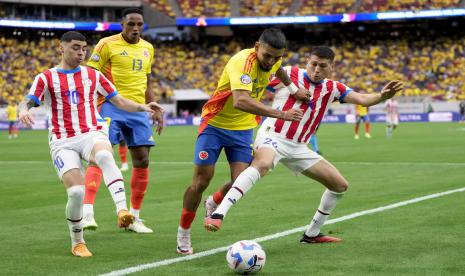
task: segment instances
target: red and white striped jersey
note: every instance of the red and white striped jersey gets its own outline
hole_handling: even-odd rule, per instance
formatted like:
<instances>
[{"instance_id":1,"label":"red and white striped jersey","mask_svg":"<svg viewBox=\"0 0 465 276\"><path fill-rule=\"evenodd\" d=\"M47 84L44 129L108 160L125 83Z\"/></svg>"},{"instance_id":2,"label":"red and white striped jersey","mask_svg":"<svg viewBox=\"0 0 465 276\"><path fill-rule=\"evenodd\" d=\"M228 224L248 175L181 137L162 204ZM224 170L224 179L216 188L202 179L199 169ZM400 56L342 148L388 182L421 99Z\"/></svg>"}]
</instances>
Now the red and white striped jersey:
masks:
<instances>
[{"instance_id":1,"label":"red and white striped jersey","mask_svg":"<svg viewBox=\"0 0 465 276\"><path fill-rule=\"evenodd\" d=\"M40 105L43 100L47 112L49 123L49 134L53 140L57 139L68 138L91 131L99 130L106 126L106 123L100 116L97 109L97 98L101 95L109 99L117 95L116 89L110 81L99 72L89 67L84 66L80 66L72 70L65 70L54 67L43 72L36 76L27 97L35 101L36 105Z\"/></svg>"},{"instance_id":2,"label":"red and white striped jersey","mask_svg":"<svg viewBox=\"0 0 465 276\"><path fill-rule=\"evenodd\" d=\"M386 111L388 115L394 115L394 116L398 115L398 107L399 105L397 101L392 99L388 99L385 103L385 105Z\"/></svg>"},{"instance_id":3,"label":"red and white striped jersey","mask_svg":"<svg viewBox=\"0 0 465 276\"><path fill-rule=\"evenodd\" d=\"M267 89L275 93L275 95L272 107L279 110L286 111L292 108L297 109L302 109L304 113L303 117L301 121L286 121L279 119L268 117L263 123L261 128L269 131L273 131L279 136L293 141L299 143L308 143L310 136L313 134L323 118L331 102L337 99L342 103L345 97L352 89L341 83L329 79L325 79L320 83L316 83L312 82L307 74L306 70L295 67L285 67L284 69L289 76L292 82L296 85L310 91L311 95L311 100L307 103L297 101L295 97L291 95L288 89L281 83L279 79L275 78L271 81Z\"/></svg>"}]
</instances>

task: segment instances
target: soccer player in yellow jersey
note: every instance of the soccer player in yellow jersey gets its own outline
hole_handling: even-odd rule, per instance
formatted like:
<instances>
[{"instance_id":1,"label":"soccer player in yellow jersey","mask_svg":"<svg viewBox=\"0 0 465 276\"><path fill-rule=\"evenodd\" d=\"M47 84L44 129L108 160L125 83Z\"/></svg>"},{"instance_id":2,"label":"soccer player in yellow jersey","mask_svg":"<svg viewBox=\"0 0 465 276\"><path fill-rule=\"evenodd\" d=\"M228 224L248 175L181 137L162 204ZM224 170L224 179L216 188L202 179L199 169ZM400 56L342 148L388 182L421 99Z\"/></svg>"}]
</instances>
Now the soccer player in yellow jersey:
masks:
<instances>
[{"instance_id":1,"label":"soccer player in yellow jersey","mask_svg":"<svg viewBox=\"0 0 465 276\"><path fill-rule=\"evenodd\" d=\"M365 137L367 138L371 138L370 131L370 121L368 113L368 107L367 107L360 105L355 105L356 115L355 131L355 135L354 137L355 139L359 139L359 127L361 122L363 121L365 125Z\"/></svg>"},{"instance_id":2,"label":"soccer player in yellow jersey","mask_svg":"<svg viewBox=\"0 0 465 276\"><path fill-rule=\"evenodd\" d=\"M17 122L18 118L18 108L14 101L10 101L9 105L8 105L6 110L7 114L7 119L9 123L8 134L9 134L8 139L17 138L18 134Z\"/></svg>"},{"instance_id":3,"label":"soccer player in yellow jersey","mask_svg":"<svg viewBox=\"0 0 465 276\"><path fill-rule=\"evenodd\" d=\"M293 95L299 100L308 101L310 97L309 92L303 89L299 89L291 81L281 66L282 58L285 52L286 38L280 30L271 28L264 30L254 48L242 50L231 58L225 67L221 76L216 90L210 100L203 106L201 123L195 149L193 182L185 191L183 205L177 237L177 252L181 254L193 254L190 235L190 228L201 200L203 191L207 188L214 174L215 164L223 147L229 163L232 182L243 170L247 168L252 160L253 129L257 126L257 115L285 119L283 120L297 121L302 118L302 110L292 109L285 112L274 109L263 104L259 101L270 79L275 75L285 84ZM212 213L217 204L219 204L232 184L228 183L219 191L209 198L211 203L206 204L207 216Z\"/></svg>"},{"instance_id":4,"label":"soccer player in yellow jersey","mask_svg":"<svg viewBox=\"0 0 465 276\"><path fill-rule=\"evenodd\" d=\"M151 44L140 37L144 24L142 10L135 8L123 10L122 33L101 39L95 48L87 65L100 71L115 84L119 94L125 98L140 103L152 102L154 98L151 82L151 69L155 50ZM118 144L123 137L131 153L133 164L131 183L131 205L130 212L135 217L133 223L129 225L128 229L138 233L153 233L151 229L145 226L139 218L139 214L148 183L149 169L149 156L150 148L155 145L152 135L152 128L147 113L143 112L135 113L129 113L119 109L109 102L104 102L101 106L100 112L101 116L109 121L109 137L112 144ZM100 168L90 165L86 173L86 190L84 202L84 229L95 230L97 226L93 213L93 204L102 176ZM153 115L152 119L158 123L157 132L161 133L163 126L162 114L159 112Z\"/></svg>"}]
</instances>

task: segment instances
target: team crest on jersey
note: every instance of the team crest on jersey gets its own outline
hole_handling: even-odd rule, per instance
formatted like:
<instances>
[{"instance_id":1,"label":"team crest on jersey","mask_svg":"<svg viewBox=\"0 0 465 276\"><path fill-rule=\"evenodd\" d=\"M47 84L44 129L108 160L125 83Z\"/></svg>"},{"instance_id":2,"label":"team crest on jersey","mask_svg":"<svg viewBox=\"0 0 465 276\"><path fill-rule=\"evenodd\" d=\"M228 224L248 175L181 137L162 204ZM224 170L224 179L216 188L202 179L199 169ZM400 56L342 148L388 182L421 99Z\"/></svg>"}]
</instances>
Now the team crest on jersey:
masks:
<instances>
[{"instance_id":1,"label":"team crest on jersey","mask_svg":"<svg viewBox=\"0 0 465 276\"><path fill-rule=\"evenodd\" d=\"M251 83L252 82L252 78L247 74L243 74L240 79L242 83L247 85Z\"/></svg>"},{"instance_id":2,"label":"team crest on jersey","mask_svg":"<svg viewBox=\"0 0 465 276\"><path fill-rule=\"evenodd\" d=\"M84 82L84 86L89 87L92 85L92 81L90 79L86 79Z\"/></svg>"},{"instance_id":3,"label":"team crest on jersey","mask_svg":"<svg viewBox=\"0 0 465 276\"><path fill-rule=\"evenodd\" d=\"M204 160L208 159L209 156L207 151L200 151L198 155L199 157L199 159Z\"/></svg>"},{"instance_id":4,"label":"team crest on jersey","mask_svg":"<svg viewBox=\"0 0 465 276\"><path fill-rule=\"evenodd\" d=\"M98 54L93 54L90 59L93 61L98 62L100 58Z\"/></svg>"},{"instance_id":5,"label":"team crest on jersey","mask_svg":"<svg viewBox=\"0 0 465 276\"><path fill-rule=\"evenodd\" d=\"M143 53L144 57L148 58L149 57L149 53L148 50L144 50Z\"/></svg>"}]
</instances>

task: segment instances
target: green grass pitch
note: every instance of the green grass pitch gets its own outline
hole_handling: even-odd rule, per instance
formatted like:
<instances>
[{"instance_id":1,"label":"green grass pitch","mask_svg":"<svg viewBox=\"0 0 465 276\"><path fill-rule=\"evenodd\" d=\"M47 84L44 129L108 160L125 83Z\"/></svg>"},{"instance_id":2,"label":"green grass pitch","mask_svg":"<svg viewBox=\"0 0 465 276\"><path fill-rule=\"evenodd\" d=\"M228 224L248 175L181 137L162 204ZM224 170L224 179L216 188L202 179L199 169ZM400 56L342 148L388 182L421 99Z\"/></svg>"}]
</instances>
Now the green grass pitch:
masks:
<instances>
[{"instance_id":1,"label":"green grass pitch","mask_svg":"<svg viewBox=\"0 0 465 276\"><path fill-rule=\"evenodd\" d=\"M17 140L8 140L6 131L0 132L0 209L2 213L0 237L1 244L0 275L95 275L176 257L176 235L184 190L191 181L193 168L191 161L196 134L196 127L168 127L162 136L156 137L157 145L151 152L150 181L141 214L147 225L155 230L153 235L139 235L116 228L116 216L110 196L104 185L100 187L95 206L96 220L99 225L98 232L85 232L85 239L94 256L85 260L71 256L68 231L64 215L66 195L63 185L59 182L51 162L46 131L21 131ZM339 244L302 245L298 242L301 232L261 243L267 254L267 263L259 275L465 275L464 251L465 193L461 192L325 226L322 230L345 240ZM334 164L350 182L349 190L332 215L332 219L357 212L465 186L465 126L457 123L403 123L390 141L384 137L384 124L372 124L372 139L353 140L353 124L323 124L318 135L320 148L326 158ZM206 232L202 227L203 205L199 209L192 230L194 251L199 252L229 245L239 240L256 238L306 225L317 207L324 187L302 176L296 177L283 166L279 166L259 183L230 211L221 231L214 233ZM139 275L234 275L226 265L225 252L209 256L142 271ZM228 167L222 155L214 178L204 198L230 177ZM123 173L127 184L131 173Z\"/></svg>"}]
</instances>

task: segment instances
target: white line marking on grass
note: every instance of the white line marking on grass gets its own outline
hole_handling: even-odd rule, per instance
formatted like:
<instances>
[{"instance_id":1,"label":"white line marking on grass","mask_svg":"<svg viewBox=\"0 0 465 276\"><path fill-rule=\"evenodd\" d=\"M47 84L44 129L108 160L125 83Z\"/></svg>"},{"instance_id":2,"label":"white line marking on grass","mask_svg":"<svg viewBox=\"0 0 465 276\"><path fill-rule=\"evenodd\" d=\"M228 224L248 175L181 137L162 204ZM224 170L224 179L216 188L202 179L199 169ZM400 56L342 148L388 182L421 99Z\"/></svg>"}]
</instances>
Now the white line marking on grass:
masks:
<instances>
[{"instance_id":1,"label":"white line marking on grass","mask_svg":"<svg viewBox=\"0 0 465 276\"><path fill-rule=\"evenodd\" d=\"M110 272L105 274L101 274L100 276L114 276L125 275L138 272L145 270L159 267L181 262L197 259L227 251L229 246L225 246L193 254L194 255L185 256L153 262ZM376 208L363 211L357 212L337 218L326 221L325 225L333 224L363 216L380 212L427 200L444 196L459 192L465 192L465 187L456 189L424 196ZM300 227L273 234L254 239L255 241L260 242L276 239L296 233L304 231L307 226Z\"/></svg>"},{"instance_id":2,"label":"white line marking on grass","mask_svg":"<svg viewBox=\"0 0 465 276\"><path fill-rule=\"evenodd\" d=\"M334 164L349 165L388 165L397 166L401 165L410 166L465 166L465 163L441 162L363 162L351 161L347 162L343 161L337 162L330 162ZM0 165L3 164L52 164L52 161L30 160L0 160ZM193 165L193 161L158 161L154 160L149 164L153 166L162 165ZM228 162L220 161L216 164L228 164Z\"/></svg>"}]
</instances>

